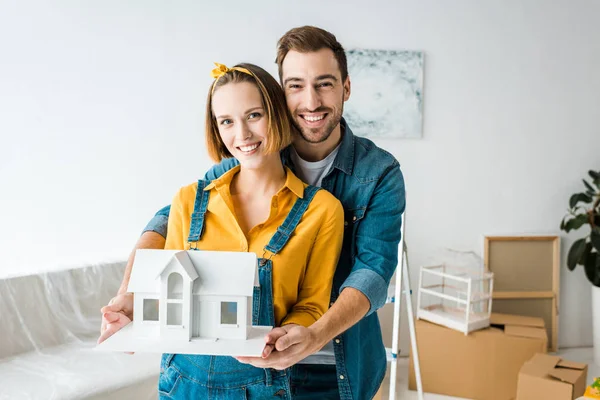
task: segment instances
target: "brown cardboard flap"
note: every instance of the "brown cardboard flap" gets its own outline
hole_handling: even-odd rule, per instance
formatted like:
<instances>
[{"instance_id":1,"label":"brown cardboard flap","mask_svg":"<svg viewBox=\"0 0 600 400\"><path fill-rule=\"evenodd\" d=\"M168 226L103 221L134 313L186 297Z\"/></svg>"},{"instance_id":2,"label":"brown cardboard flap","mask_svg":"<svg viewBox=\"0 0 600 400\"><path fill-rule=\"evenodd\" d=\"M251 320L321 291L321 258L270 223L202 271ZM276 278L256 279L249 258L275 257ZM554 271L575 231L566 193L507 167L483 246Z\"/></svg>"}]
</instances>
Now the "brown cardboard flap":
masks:
<instances>
[{"instance_id":1,"label":"brown cardboard flap","mask_svg":"<svg viewBox=\"0 0 600 400\"><path fill-rule=\"evenodd\" d=\"M555 368L555 366L562 360L558 357L540 353L533 356L522 368L521 371L533 376L542 377L540 378L546 377L547 373Z\"/></svg>"},{"instance_id":2,"label":"brown cardboard flap","mask_svg":"<svg viewBox=\"0 0 600 400\"><path fill-rule=\"evenodd\" d=\"M547 339L545 330L533 327L524 326L520 326L506 325L504 331L506 335L512 336L532 338L539 339Z\"/></svg>"},{"instance_id":3,"label":"brown cardboard flap","mask_svg":"<svg viewBox=\"0 0 600 400\"><path fill-rule=\"evenodd\" d=\"M547 373L552 377L571 384L575 384L581 376L581 371L579 370L560 368L555 368Z\"/></svg>"},{"instance_id":4,"label":"brown cardboard flap","mask_svg":"<svg viewBox=\"0 0 600 400\"><path fill-rule=\"evenodd\" d=\"M534 317L529 317L507 314L496 313L492 313L490 317L490 323L493 325L505 325L524 326L540 328L545 328L545 325L543 319Z\"/></svg>"},{"instance_id":5,"label":"brown cardboard flap","mask_svg":"<svg viewBox=\"0 0 600 400\"><path fill-rule=\"evenodd\" d=\"M587 365L583 363L579 363L566 360L561 360L557 365L557 367L568 368L570 369L581 370L585 369Z\"/></svg>"}]
</instances>

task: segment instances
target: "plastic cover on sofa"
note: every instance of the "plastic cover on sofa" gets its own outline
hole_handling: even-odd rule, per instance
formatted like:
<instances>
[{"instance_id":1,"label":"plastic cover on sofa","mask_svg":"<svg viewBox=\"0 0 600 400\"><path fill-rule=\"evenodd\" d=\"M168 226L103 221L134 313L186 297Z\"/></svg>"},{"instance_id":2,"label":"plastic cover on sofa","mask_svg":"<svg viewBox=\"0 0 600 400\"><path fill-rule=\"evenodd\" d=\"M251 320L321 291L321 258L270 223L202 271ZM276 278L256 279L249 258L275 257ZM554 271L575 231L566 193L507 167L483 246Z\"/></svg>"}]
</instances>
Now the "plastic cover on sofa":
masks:
<instances>
[{"instance_id":1,"label":"plastic cover on sofa","mask_svg":"<svg viewBox=\"0 0 600 400\"><path fill-rule=\"evenodd\" d=\"M116 399L129 398L142 399L157 398L156 384L159 371L160 354L129 354L97 352L94 348L100 331L101 318L100 309L116 294L123 275L124 263L113 263L76 269L5 279L0 279L0 399Z\"/></svg>"}]
</instances>

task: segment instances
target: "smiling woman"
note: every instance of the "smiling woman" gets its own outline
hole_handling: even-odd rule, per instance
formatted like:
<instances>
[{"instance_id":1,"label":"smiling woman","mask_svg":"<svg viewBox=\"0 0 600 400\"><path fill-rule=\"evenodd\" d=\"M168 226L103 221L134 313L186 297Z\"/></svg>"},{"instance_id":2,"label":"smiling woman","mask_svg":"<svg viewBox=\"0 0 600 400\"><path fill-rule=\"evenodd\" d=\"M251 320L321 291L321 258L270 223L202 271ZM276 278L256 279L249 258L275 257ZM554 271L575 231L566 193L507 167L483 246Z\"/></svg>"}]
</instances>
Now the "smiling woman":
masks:
<instances>
[{"instance_id":1,"label":"smiling woman","mask_svg":"<svg viewBox=\"0 0 600 400\"><path fill-rule=\"evenodd\" d=\"M235 157L247 168L255 169L267 164L274 166L278 163L280 164L278 152L272 149L274 140L269 133L268 125L269 121L267 110L263 107L260 93L254 85L248 82L231 83L219 89L213 96L213 108L219 136L228 153Z\"/></svg>"},{"instance_id":2,"label":"smiling woman","mask_svg":"<svg viewBox=\"0 0 600 400\"><path fill-rule=\"evenodd\" d=\"M211 158L217 162L224 158L236 156L226 144L221 136L224 132L230 136L236 132L242 135L240 145L246 145L250 142L244 140L251 137L247 135L262 130L269 136L268 141L262 146L265 153L277 153L283 148L290 144L292 140L289 112L286 103L285 96L279 85L269 73L258 67L251 64L239 64L230 69L220 64L215 63L218 67L213 70L212 75L217 78L209 90L206 104L206 135L207 147ZM255 129L249 130L250 119ZM259 126L255 122L265 124ZM236 125L233 131L231 125Z\"/></svg>"},{"instance_id":3,"label":"smiling woman","mask_svg":"<svg viewBox=\"0 0 600 400\"><path fill-rule=\"evenodd\" d=\"M252 252L258 256L258 272L260 286L253 299L252 325L273 326L280 329L298 325L308 327L328 310L333 277L343 240L344 216L341 204L331 193L303 183L292 171L283 165L280 151L292 142L292 125L283 90L271 75L259 67L249 64L240 64L232 68L218 64L212 74L215 80L209 89L207 104L206 139L210 155L217 162L225 158L235 158L239 164L211 182L202 180L182 188L173 200L169 217L165 249L183 249ZM158 394L171 398L208 398L207 383L221 388L214 398L227 399L243 394L248 399L270 397L290 392L288 371L266 370L242 363L231 357L215 356L163 355ZM228 304L222 303L220 324L236 324ZM274 346L265 345L263 355L268 356Z\"/></svg>"}]
</instances>

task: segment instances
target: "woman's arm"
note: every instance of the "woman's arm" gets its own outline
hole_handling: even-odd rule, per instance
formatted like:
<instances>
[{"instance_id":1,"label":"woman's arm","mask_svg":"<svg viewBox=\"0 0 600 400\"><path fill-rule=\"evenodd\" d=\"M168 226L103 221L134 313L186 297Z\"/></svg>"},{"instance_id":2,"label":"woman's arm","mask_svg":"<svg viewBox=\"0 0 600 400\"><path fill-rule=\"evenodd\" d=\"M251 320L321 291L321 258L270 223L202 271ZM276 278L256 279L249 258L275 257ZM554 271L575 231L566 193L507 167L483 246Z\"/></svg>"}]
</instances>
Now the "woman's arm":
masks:
<instances>
[{"instance_id":1,"label":"woman's arm","mask_svg":"<svg viewBox=\"0 0 600 400\"><path fill-rule=\"evenodd\" d=\"M308 327L316 321L328 310L331 294L333 278L342 246L344 230L344 212L340 202L328 193L322 192L323 197L330 200L313 204L322 207L327 212L320 227L309 254L302 285L299 289L298 300L290 312L282 321L281 325L296 324ZM316 198L312 201L321 199Z\"/></svg>"}]
</instances>

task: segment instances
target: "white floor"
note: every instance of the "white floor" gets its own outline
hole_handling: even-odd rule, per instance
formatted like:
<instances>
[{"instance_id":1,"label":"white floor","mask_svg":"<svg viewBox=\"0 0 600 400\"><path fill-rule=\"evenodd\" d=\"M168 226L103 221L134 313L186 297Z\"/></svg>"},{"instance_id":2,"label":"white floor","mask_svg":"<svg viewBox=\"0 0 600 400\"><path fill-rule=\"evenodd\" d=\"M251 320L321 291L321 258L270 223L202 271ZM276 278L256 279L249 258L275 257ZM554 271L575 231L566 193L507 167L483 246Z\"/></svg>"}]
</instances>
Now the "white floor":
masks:
<instances>
[{"instance_id":1,"label":"white floor","mask_svg":"<svg viewBox=\"0 0 600 400\"><path fill-rule=\"evenodd\" d=\"M578 348L576 349L571 349L559 350L556 354L571 361L582 362L588 364L588 384L590 384L594 378L600 376L600 366L593 364L592 360L593 356L592 352L592 348ZM408 358L400 358L398 361L397 387L396 399L403 400L418 400L417 391L408 391ZM461 398L425 393L424 400L442 400L461 399ZM383 383L383 399L389 399L389 367L388 369L388 375Z\"/></svg>"}]
</instances>

